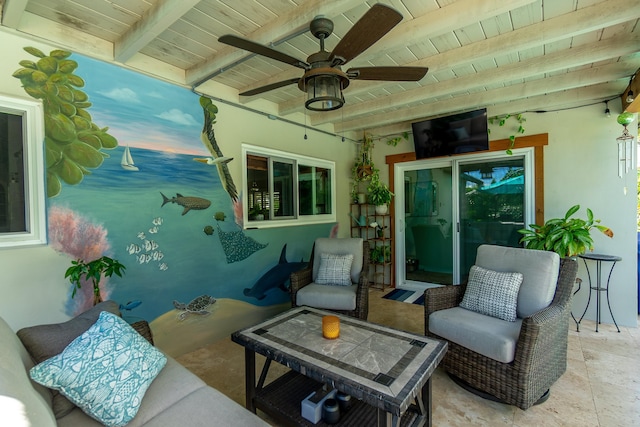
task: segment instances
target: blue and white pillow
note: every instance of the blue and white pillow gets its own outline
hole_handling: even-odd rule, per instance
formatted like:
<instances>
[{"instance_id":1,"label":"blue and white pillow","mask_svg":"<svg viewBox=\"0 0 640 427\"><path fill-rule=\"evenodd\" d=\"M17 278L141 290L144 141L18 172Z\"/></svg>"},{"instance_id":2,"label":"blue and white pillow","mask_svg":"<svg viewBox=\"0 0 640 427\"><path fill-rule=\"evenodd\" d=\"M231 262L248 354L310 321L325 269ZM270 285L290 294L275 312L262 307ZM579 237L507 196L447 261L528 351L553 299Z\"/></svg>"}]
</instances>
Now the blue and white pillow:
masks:
<instances>
[{"instance_id":1,"label":"blue and white pillow","mask_svg":"<svg viewBox=\"0 0 640 427\"><path fill-rule=\"evenodd\" d=\"M127 425L137 413L143 397L151 383L166 364L166 357L119 317L108 312L102 312L95 324L68 345L63 352L33 367L30 372L31 379L43 385L59 391L89 415L109 427L117 427Z\"/></svg>"},{"instance_id":2,"label":"blue and white pillow","mask_svg":"<svg viewBox=\"0 0 640 427\"><path fill-rule=\"evenodd\" d=\"M320 256L320 264L319 264L317 277L314 283L332 285L349 286L352 284L351 279L351 271L353 260L353 254L338 255L334 254L322 253Z\"/></svg>"},{"instance_id":3,"label":"blue and white pillow","mask_svg":"<svg viewBox=\"0 0 640 427\"><path fill-rule=\"evenodd\" d=\"M516 320L517 316L517 301L519 290L523 280L523 274L515 272L497 272L473 265L470 270L467 286L460 307L483 314L512 322Z\"/></svg>"}]
</instances>

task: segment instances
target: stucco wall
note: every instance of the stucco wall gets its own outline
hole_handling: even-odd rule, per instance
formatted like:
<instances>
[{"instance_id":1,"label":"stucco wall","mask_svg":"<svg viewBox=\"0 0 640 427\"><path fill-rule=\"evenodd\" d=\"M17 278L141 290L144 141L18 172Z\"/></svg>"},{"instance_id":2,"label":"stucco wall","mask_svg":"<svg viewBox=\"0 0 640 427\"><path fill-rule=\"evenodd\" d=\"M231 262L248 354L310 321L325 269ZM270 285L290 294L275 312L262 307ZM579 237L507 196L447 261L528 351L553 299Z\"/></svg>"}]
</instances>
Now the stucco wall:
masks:
<instances>
[{"instance_id":1,"label":"stucco wall","mask_svg":"<svg viewBox=\"0 0 640 427\"><path fill-rule=\"evenodd\" d=\"M345 222L338 233L338 237L347 237L349 232L347 220L350 166L348 160L356 154L354 144L329 135L310 130L305 133L303 128L277 120L271 120L264 116L223 102L213 101L220 108L215 128L217 141L224 142L224 155L236 159L228 165L236 186L241 187L243 176L241 157L241 144L246 143L314 157L336 161L337 202L337 217ZM69 317L64 306L69 297L69 282L63 277L71 258L55 251L48 246L0 249L0 269L3 273L0 283L0 314L15 329L29 325L62 321ZM234 285L240 288L249 287L278 260L283 244L287 243L287 260L292 261L308 260L312 242L308 227L285 227L275 229L250 231L262 243L269 243L269 247L248 258L241 272L247 283L240 283L239 274L222 277L216 276L216 262L201 248L189 255L194 242L184 238L181 260L196 269L210 272L213 281L238 282ZM0 42L3 46L3 60L0 64L0 93L19 98L30 99L20 85L20 81L10 76L20 67L18 62L30 56L21 49L25 46L33 46L47 53L58 47L44 45L11 33L0 31ZM232 98L233 92L215 85L207 84L199 89L203 92L222 99ZM144 280L144 276L135 273L132 258L120 258L130 267L122 280L122 289L135 279ZM157 289L180 288L180 281L174 276L171 283L156 283ZM126 214L123 206L114 206L114 215ZM86 83L91 85L91 76L85 76ZM193 93L194 104L198 104L198 96ZM191 213L181 219L190 221ZM184 87L184 92L189 96L189 90ZM97 123L103 127L109 123ZM162 214L168 214L166 206ZM115 250L122 252L123 248L119 247ZM259 105L261 109L270 105ZM119 83L126 87L126 81ZM180 219L179 211L175 212Z\"/></svg>"},{"instance_id":2,"label":"stucco wall","mask_svg":"<svg viewBox=\"0 0 640 427\"><path fill-rule=\"evenodd\" d=\"M621 178L618 177L618 149L616 140L622 133L623 128L615 120L621 109L620 100L616 99L608 103L613 117L607 118L604 113L604 103L563 111L544 113L525 113L525 123L526 135L548 133L549 143L544 149L545 173L545 219L563 217L568 208L576 204L581 205L580 215L586 218L586 207L590 208L602 223L612 228L616 236L611 239L594 230L594 252L621 256L624 260L616 264L611 279L611 306L618 325L637 327L637 259L636 226L636 171L637 145L632 143L633 157L631 170ZM388 169L384 156L413 151L412 140L400 142L396 148L385 144L387 137L376 141L374 151L374 163L380 170L382 179L388 183ZM581 259L578 277L583 279L582 290L574 297L573 312L578 318L586 307L588 295L588 277L584 264ZM508 126L502 127L491 126L490 140L506 139L515 130ZM584 318L595 320L595 293ZM611 317L603 299L602 322L611 323ZM637 118L628 129L637 137ZM588 264L594 281L595 265ZM607 273L611 264L604 264ZM490 107L487 114L492 115Z\"/></svg>"}]
</instances>

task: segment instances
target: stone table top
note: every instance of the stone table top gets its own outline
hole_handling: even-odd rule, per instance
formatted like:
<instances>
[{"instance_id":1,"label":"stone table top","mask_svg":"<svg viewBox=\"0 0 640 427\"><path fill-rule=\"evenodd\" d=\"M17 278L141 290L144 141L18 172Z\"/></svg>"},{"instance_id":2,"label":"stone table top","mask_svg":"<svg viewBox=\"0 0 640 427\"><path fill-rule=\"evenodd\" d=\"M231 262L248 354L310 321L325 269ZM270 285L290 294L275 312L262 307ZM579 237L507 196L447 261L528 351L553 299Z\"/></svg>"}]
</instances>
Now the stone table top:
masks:
<instances>
[{"instance_id":1,"label":"stone table top","mask_svg":"<svg viewBox=\"0 0 640 427\"><path fill-rule=\"evenodd\" d=\"M297 307L280 314L257 325L235 332L232 336L233 341L282 364L313 379L329 385L369 404L396 415L402 414L412 402L444 356L447 348L447 342L382 326L346 316L340 315L340 337L332 341L322 337L322 316L336 314L309 307Z\"/></svg>"}]
</instances>

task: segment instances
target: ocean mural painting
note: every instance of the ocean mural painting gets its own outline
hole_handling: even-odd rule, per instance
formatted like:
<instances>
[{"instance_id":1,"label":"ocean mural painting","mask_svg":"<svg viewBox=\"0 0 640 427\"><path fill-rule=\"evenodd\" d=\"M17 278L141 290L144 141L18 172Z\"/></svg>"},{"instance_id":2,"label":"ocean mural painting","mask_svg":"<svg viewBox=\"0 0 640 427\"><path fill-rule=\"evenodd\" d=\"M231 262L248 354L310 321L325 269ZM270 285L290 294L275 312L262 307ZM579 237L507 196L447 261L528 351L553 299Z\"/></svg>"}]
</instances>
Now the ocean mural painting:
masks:
<instances>
[{"instance_id":1,"label":"ocean mural painting","mask_svg":"<svg viewBox=\"0 0 640 427\"><path fill-rule=\"evenodd\" d=\"M224 114L233 114L233 108L219 110L212 100L182 88L108 64L60 50L53 50L48 55L32 47L25 47L30 56L21 61L15 74L28 94L43 101L45 108L49 236L51 246L73 258L92 259L105 255L116 258L127 267L124 277L112 277L101 281L102 298L117 300L126 321L144 319L150 322L159 347L175 356L226 336L242 326L251 324L290 307L287 278L290 272L305 266L315 237L330 235L332 223L293 229L244 230L242 226L241 197L228 167L229 163L238 160L224 155L225 146L239 141L216 141L215 128L224 125ZM87 286L72 300L70 283L67 314L76 314L88 308L91 289Z\"/></svg>"}]
</instances>

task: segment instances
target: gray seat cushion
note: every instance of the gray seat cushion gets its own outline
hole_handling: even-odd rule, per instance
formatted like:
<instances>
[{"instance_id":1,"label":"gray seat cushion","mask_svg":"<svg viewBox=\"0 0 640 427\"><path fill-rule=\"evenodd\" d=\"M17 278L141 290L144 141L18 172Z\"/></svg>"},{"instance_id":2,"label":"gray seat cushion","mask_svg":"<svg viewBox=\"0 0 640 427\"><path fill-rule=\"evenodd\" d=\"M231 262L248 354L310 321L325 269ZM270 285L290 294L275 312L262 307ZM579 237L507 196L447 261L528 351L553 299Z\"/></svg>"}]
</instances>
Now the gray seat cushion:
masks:
<instances>
[{"instance_id":1,"label":"gray seat cushion","mask_svg":"<svg viewBox=\"0 0 640 427\"><path fill-rule=\"evenodd\" d=\"M491 270L502 272L518 272L523 274L523 280L518 294L517 313L517 318L525 318L550 305L554 297L559 271L559 255L553 252L491 245L482 245L477 249L476 265Z\"/></svg>"},{"instance_id":2,"label":"gray seat cushion","mask_svg":"<svg viewBox=\"0 0 640 427\"><path fill-rule=\"evenodd\" d=\"M345 286L323 285L314 283L310 283L298 291L296 297L296 303L299 307L304 305L331 310L355 310L356 306L356 297L358 284L354 284L350 286Z\"/></svg>"},{"instance_id":3,"label":"gray seat cushion","mask_svg":"<svg viewBox=\"0 0 640 427\"><path fill-rule=\"evenodd\" d=\"M429 328L430 332L485 356L503 363L511 363L514 359L516 346L522 323L522 319L511 322L485 315L458 307L433 312L429 317Z\"/></svg>"}]
</instances>

